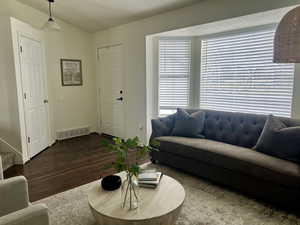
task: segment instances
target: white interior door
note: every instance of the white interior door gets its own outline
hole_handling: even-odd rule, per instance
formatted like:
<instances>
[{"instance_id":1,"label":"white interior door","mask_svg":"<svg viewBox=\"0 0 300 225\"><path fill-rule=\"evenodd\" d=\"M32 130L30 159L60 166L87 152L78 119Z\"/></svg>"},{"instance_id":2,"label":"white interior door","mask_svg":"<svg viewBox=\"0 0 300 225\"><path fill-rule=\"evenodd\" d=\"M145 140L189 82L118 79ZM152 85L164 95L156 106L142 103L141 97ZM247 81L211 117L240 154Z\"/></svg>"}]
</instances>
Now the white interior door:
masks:
<instances>
[{"instance_id":1,"label":"white interior door","mask_svg":"<svg viewBox=\"0 0 300 225\"><path fill-rule=\"evenodd\" d=\"M21 69L22 83L22 87L24 94L25 122L26 120L26 132L28 140L28 153L30 158L34 156L46 148L49 144L49 138L48 109L47 105L48 101L46 98L46 83L45 70L43 62L43 51L42 46L40 42L21 35L19 37L19 43L21 47L20 55Z\"/></svg>"},{"instance_id":2,"label":"white interior door","mask_svg":"<svg viewBox=\"0 0 300 225\"><path fill-rule=\"evenodd\" d=\"M99 95L98 101L99 109L99 121L101 132L107 134L118 137L125 138L124 119L125 121L124 111L124 107L125 101L124 97L123 76L123 62L122 45L115 46L106 48L102 48L98 50L99 62L99 68L100 72L98 81Z\"/></svg>"}]
</instances>

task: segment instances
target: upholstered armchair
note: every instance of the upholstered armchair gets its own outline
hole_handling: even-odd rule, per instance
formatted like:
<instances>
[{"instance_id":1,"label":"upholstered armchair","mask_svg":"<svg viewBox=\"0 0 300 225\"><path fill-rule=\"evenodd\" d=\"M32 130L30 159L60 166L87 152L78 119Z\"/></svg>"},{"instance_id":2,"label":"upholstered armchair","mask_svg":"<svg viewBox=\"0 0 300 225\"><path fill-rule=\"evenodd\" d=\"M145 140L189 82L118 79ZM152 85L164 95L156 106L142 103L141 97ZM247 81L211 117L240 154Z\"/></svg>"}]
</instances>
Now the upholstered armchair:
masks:
<instances>
[{"instance_id":1,"label":"upholstered armchair","mask_svg":"<svg viewBox=\"0 0 300 225\"><path fill-rule=\"evenodd\" d=\"M0 155L0 225L49 225L48 209L45 205L41 204L31 205L29 201L28 192L28 187L26 178L21 176L11 178L7 179L3 179L2 163Z\"/></svg>"}]
</instances>

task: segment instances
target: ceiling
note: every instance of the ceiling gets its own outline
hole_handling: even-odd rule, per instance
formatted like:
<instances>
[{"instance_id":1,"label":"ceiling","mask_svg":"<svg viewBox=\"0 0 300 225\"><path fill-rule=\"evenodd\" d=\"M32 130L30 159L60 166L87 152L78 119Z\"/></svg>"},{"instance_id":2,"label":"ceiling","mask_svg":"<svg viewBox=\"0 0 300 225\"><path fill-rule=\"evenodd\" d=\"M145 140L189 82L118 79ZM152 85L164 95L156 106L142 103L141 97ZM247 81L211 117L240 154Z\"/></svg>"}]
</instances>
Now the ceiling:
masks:
<instances>
[{"instance_id":1,"label":"ceiling","mask_svg":"<svg viewBox=\"0 0 300 225\"><path fill-rule=\"evenodd\" d=\"M54 7L54 17L58 18L82 28L87 31L92 32L127 23L136 20L144 18L186 6L188 6L201 1L202 0L56 0ZM47 0L17 0L41 11L48 12L48 5Z\"/></svg>"},{"instance_id":2,"label":"ceiling","mask_svg":"<svg viewBox=\"0 0 300 225\"><path fill-rule=\"evenodd\" d=\"M292 6L290 7L286 7L257 13L238 17L213 22L194 26L188 27L166 32L155 34L150 36L166 37L179 36L188 36L186 37L195 36L204 36L223 33L226 32L233 32L237 30L253 27L263 26L270 25L274 26L279 23L283 16L287 14L291 10L296 6Z\"/></svg>"}]
</instances>

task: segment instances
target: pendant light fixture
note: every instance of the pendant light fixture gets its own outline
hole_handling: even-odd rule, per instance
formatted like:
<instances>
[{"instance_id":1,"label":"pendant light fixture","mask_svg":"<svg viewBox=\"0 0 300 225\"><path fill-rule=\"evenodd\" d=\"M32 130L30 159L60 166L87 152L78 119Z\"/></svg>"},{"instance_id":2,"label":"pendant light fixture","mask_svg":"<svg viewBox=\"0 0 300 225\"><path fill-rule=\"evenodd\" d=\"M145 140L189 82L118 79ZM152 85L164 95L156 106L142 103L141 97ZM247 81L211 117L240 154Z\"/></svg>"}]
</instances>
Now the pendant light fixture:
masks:
<instances>
[{"instance_id":1,"label":"pendant light fixture","mask_svg":"<svg viewBox=\"0 0 300 225\"><path fill-rule=\"evenodd\" d=\"M285 15L281 21L278 26L275 34L274 45L274 63L300 63L300 5L290 11Z\"/></svg>"},{"instance_id":2,"label":"pendant light fixture","mask_svg":"<svg viewBox=\"0 0 300 225\"><path fill-rule=\"evenodd\" d=\"M61 28L60 27L56 22L52 16L52 5L54 2L54 0L47 0L49 4L49 18L47 22L45 24L43 28L46 30L55 31L60 31Z\"/></svg>"}]
</instances>

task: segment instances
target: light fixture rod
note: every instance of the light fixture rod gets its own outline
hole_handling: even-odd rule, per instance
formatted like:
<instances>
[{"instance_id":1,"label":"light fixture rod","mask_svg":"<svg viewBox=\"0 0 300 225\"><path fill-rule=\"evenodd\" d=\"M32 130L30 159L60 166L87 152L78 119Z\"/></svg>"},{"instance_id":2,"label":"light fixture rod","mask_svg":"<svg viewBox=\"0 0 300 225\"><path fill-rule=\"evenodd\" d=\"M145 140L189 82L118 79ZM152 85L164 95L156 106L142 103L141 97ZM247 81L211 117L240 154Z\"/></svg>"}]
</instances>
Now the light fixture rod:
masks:
<instances>
[{"instance_id":1,"label":"light fixture rod","mask_svg":"<svg viewBox=\"0 0 300 225\"><path fill-rule=\"evenodd\" d=\"M52 3L56 2L53 0L48 0L49 6L49 19L52 20L53 20L52 15Z\"/></svg>"},{"instance_id":2,"label":"light fixture rod","mask_svg":"<svg viewBox=\"0 0 300 225\"><path fill-rule=\"evenodd\" d=\"M49 18L47 22L45 23L44 28L44 29L48 30L52 30L59 31L60 29L60 27L56 22L52 16L53 16L52 7L52 3L54 3L54 0L46 0L48 1L49 13Z\"/></svg>"},{"instance_id":3,"label":"light fixture rod","mask_svg":"<svg viewBox=\"0 0 300 225\"><path fill-rule=\"evenodd\" d=\"M49 14L50 18L48 19L52 19L52 12L51 1L49 1Z\"/></svg>"}]
</instances>

